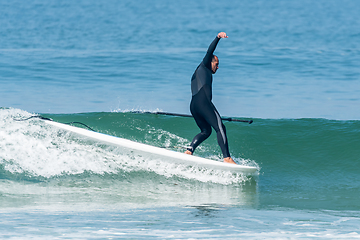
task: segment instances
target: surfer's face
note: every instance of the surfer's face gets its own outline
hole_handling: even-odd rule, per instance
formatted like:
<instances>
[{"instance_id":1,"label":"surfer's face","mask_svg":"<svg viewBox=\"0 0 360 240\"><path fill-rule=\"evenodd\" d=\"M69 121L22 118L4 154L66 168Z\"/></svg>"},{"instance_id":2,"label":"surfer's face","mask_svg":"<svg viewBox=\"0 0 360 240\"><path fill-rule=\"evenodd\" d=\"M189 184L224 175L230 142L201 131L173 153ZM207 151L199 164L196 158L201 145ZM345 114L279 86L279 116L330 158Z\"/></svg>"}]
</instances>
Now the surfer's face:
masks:
<instances>
[{"instance_id":1,"label":"surfer's face","mask_svg":"<svg viewBox=\"0 0 360 240\"><path fill-rule=\"evenodd\" d=\"M219 60L217 56L214 56L214 57L211 63L211 69L213 73L217 73L216 72L219 67Z\"/></svg>"}]
</instances>

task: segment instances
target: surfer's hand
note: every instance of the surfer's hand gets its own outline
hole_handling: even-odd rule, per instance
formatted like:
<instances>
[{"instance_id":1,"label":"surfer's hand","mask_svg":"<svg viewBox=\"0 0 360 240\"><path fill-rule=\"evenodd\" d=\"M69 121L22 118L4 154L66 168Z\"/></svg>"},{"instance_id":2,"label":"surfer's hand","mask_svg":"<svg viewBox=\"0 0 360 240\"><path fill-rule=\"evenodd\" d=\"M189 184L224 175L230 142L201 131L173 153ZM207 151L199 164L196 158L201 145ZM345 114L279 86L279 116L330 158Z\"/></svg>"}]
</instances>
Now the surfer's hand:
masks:
<instances>
[{"instance_id":1,"label":"surfer's hand","mask_svg":"<svg viewBox=\"0 0 360 240\"><path fill-rule=\"evenodd\" d=\"M225 32L221 32L219 33L218 33L217 37L220 38L228 38L227 34Z\"/></svg>"}]
</instances>

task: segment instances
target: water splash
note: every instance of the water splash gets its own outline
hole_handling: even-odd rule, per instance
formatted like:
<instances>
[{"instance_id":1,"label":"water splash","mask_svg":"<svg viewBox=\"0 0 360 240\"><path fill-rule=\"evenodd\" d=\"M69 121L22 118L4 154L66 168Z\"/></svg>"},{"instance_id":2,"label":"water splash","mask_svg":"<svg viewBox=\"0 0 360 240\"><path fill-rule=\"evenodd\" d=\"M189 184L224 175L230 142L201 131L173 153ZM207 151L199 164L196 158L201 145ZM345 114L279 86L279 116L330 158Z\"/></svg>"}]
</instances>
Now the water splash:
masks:
<instances>
[{"instance_id":1,"label":"water splash","mask_svg":"<svg viewBox=\"0 0 360 240\"><path fill-rule=\"evenodd\" d=\"M240 173L236 174L229 172L217 170L211 170L203 168L186 166L162 161L158 159L144 155L134 155L131 150L106 145L95 142L45 124L42 120L37 119L33 119L26 121L14 121L13 118L24 118L33 115L27 112L15 109L1 109L0 112L1 125L0 130L1 135L0 150L0 164L4 170L13 174L24 173L28 175L49 178L64 175L75 175L90 172L96 174L120 174L124 172L129 173L143 171L152 172L167 178L176 177L204 182L210 182L222 184L229 184L247 181L250 178ZM180 138L175 135L168 132L150 127L145 131L150 131L151 135L158 135L158 140L169 139L169 141L165 141L169 146L171 138L181 142L186 141ZM242 160L242 163L248 163L248 160Z\"/></svg>"}]
</instances>

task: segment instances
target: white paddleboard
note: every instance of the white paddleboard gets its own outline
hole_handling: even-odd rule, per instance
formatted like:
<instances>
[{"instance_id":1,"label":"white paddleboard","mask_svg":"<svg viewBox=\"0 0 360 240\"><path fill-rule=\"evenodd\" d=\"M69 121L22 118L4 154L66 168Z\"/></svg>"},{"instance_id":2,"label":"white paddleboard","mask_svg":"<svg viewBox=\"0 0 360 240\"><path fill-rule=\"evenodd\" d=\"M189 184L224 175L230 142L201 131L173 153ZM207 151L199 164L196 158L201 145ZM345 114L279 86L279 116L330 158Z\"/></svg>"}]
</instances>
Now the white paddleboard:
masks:
<instances>
[{"instance_id":1,"label":"white paddleboard","mask_svg":"<svg viewBox=\"0 0 360 240\"><path fill-rule=\"evenodd\" d=\"M159 159L164 160L168 162L173 162L183 164L190 166L196 166L208 168L213 169L217 169L248 174L253 173L257 171L256 167L240 165L232 164L208 159L196 156L186 154L141 143L136 142L129 140L105 134L87 130L87 129L72 126L65 124L47 120L45 120L46 123L71 132L76 133L101 142L104 143L130 149L137 152L143 153L154 156L154 159Z\"/></svg>"}]
</instances>

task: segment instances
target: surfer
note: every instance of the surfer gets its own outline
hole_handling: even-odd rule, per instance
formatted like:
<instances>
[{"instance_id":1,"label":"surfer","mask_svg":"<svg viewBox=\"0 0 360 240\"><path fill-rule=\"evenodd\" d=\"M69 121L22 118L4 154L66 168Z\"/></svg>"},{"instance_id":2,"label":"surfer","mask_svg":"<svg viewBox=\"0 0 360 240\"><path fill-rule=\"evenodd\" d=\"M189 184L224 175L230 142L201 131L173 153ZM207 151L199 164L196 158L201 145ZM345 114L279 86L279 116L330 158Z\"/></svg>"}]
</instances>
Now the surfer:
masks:
<instances>
[{"instance_id":1,"label":"surfer","mask_svg":"<svg viewBox=\"0 0 360 240\"><path fill-rule=\"evenodd\" d=\"M211 135L212 127L216 132L217 136L217 140L223 154L224 162L236 164L230 155L228 145L226 130L220 115L212 102L212 74L215 74L218 68L219 60L217 56L213 54L218 43L221 38L229 38L225 32L220 32L210 45L204 58L193 74L191 81L191 85L192 97L190 105L190 110L193 117L201 132L195 136L192 142L185 153L192 155L196 148L198 146Z\"/></svg>"}]
</instances>

